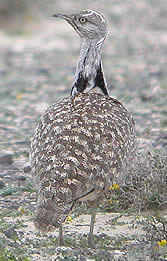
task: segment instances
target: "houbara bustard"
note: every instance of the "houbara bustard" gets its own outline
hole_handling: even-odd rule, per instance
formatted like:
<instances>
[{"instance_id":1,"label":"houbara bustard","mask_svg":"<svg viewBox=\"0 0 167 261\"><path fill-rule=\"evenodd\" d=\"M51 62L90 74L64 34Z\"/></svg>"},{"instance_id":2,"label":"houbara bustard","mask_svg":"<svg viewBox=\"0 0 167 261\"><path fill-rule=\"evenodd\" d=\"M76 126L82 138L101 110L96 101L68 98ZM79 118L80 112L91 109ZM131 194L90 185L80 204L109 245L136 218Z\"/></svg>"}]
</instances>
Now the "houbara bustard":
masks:
<instances>
[{"instance_id":1,"label":"houbara bustard","mask_svg":"<svg viewBox=\"0 0 167 261\"><path fill-rule=\"evenodd\" d=\"M77 201L84 201L92 205L92 211L90 229L88 237L89 246L93 246L93 231L95 220L96 210L104 196L106 192L112 184L121 180L129 165L132 161L135 153L136 139L133 119L122 104L109 96L106 83L103 72L101 58L101 49L107 33L107 23L104 17L96 11L90 10L85 10L78 13L70 15L62 14L55 14L54 17L62 18L70 24L79 35L81 39L81 46L80 55L71 92L71 96L67 97L52 105L44 114L41 118L31 142L31 157L32 169L38 189L36 210L34 223L37 229L43 232L51 231L55 228L59 227L59 243L63 245L62 224L73 208Z\"/></svg>"}]
</instances>

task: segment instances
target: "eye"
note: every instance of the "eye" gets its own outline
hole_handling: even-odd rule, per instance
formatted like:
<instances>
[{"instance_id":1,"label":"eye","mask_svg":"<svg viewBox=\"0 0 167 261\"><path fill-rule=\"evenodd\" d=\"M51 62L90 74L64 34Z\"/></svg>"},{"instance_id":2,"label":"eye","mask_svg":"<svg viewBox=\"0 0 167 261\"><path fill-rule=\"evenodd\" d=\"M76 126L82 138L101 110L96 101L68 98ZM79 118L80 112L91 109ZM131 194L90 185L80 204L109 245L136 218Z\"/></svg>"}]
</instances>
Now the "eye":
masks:
<instances>
[{"instance_id":1,"label":"eye","mask_svg":"<svg viewBox=\"0 0 167 261\"><path fill-rule=\"evenodd\" d=\"M86 18L82 17L80 17L79 20L80 23L82 24L86 22L88 20Z\"/></svg>"}]
</instances>

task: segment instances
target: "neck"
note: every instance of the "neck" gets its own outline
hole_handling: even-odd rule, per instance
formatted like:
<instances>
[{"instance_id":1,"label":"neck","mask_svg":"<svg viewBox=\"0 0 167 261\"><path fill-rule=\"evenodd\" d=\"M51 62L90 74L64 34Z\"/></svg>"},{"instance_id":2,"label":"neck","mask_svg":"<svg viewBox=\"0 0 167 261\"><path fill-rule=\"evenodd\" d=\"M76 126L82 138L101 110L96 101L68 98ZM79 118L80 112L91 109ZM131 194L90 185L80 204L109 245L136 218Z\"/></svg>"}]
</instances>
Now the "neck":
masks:
<instances>
[{"instance_id":1,"label":"neck","mask_svg":"<svg viewBox=\"0 0 167 261\"><path fill-rule=\"evenodd\" d=\"M75 75L75 79L73 85L71 93L72 95L81 92L95 92L107 95L109 95L108 92L106 83L105 78L103 72L101 60L101 50L104 39L102 39L99 41L95 40L83 39L81 43L81 47L79 60L76 71Z\"/></svg>"}]
</instances>

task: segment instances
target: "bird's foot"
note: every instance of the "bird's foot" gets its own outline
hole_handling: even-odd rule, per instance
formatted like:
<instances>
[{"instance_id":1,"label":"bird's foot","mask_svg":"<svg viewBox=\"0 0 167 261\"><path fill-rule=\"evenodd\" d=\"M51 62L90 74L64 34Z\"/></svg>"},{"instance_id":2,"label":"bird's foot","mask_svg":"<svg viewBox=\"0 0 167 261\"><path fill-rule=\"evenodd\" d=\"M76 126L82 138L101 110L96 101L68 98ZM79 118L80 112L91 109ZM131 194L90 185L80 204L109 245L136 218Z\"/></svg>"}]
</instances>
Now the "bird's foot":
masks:
<instances>
[{"instance_id":1,"label":"bird's foot","mask_svg":"<svg viewBox=\"0 0 167 261\"><path fill-rule=\"evenodd\" d=\"M63 236L62 225L60 225L59 230L59 246L63 246L64 244Z\"/></svg>"},{"instance_id":2,"label":"bird's foot","mask_svg":"<svg viewBox=\"0 0 167 261\"><path fill-rule=\"evenodd\" d=\"M64 246L64 240L60 238L59 239L59 246Z\"/></svg>"}]
</instances>

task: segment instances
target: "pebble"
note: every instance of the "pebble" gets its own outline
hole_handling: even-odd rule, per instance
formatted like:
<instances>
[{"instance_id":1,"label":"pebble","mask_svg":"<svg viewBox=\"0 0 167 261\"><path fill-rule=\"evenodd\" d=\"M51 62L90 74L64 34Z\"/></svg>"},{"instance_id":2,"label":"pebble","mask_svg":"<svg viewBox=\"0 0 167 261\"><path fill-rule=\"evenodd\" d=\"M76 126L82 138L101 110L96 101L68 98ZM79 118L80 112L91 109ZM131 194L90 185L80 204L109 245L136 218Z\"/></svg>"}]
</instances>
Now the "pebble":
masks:
<instances>
[{"instance_id":1,"label":"pebble","mask_svg":"<svg viewBox=\"0 0 167 261\"><path fill-rule=\"evenodd\" d=\"M16 178L18 182L18 187L20 187L26 179L26 177L22 175L18 176Z\"/></svg>"},{"instance_id":2,"label":"pebble","mask_svg":"<svg viewBox=\"0 0 167 261\"><path fill-rule=\"evenodd\" d=\"M26 180L26 177L22 175L18 176L15 178L19 181L23 181L22 182Z\"/></svg>"},{"instance_id":3,"label":"pebble","mask_svg":"<svg viewBox=\"0 0 167 261\"><path fill-rule=\"evenodd\" d=\"M18 235L16 231L13 227L12 227L2 232L4 233L6 237L11 238L16 237Z\"/></svg>"},{"instance_id":4,"label":"pebble","mask_svg":"<svg viewBox=\"0 0 167 261\"><path fill-rule=\"evenodd\" d=\"M0 189L2 189L6 186L4 182L1 180L0 181Z\"/></svg>"},{"instance_id":5,"label":"pebble","mask_svg":"<svg viewBox=\"0 0 167 261\"><path fill-rule=\"evenodd\" d=\"M0 154L0 164L4 165L8 165L13 163L12 154Z\"/></svg>"},{"instance_id":6,"label":"pebble","mask_svg":"<svg viewBox=\"0 0 167 261\"><path fill-rule=\"evenodd\" d=\"M31 166L25 166L23 169L24 173L28 173L31 172Z\"/></svg>"}]
</instances>

